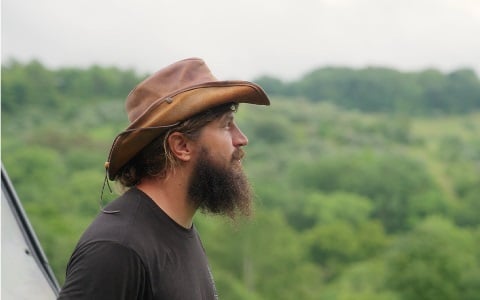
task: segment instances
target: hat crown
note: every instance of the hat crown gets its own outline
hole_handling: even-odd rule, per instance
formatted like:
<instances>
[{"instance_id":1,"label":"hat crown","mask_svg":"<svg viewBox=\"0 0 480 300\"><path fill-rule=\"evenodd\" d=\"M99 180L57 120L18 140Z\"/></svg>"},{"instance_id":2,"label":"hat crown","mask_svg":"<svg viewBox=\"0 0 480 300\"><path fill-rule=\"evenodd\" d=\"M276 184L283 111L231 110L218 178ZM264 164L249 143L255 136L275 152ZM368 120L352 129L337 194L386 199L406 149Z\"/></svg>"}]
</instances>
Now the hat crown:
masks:
<instances>
[{"instance_id":1,"label":"hat crown","mask_svg":"<svg viewBox=\"0 0 480 300\"><path fill-rule=\"evenodd\" d=\"M209 82L217 81L204 61L199 58L191 58L176 62L160 70L147 78L135 87L129 94L126 100L126 109L129 121L132 123L139 117L155 102L168 96L192 86Z\"/></svg>"}]
</instances>

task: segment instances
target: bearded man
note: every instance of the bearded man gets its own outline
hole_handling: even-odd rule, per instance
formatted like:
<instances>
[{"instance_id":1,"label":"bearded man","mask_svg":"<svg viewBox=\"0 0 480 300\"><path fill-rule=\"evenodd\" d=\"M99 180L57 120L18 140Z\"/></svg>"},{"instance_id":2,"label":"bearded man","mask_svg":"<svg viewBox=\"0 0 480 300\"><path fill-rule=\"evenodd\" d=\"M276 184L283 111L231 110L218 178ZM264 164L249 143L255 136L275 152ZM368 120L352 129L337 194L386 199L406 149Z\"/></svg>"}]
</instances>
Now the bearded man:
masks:
<instances>
[{"instance_id":1,"label":"bearded man","mask_svg":"<svg viewBox=\"0 0 480 300\"><path fill-rule=\"evenodd\" d=\"M245 81L218 81L201 59L193 58L177 62L157 72L140 83L127 97L126 105L130 126L116 137L105 165L108 178L117 181L126 188L126 192L108 205L97 217L82 236L68 263L65 282L58 299L185 299L218 299L215 285L201 241L193 223L193 217L197 210L226 215L233 218L238 214L250 215L252 193L241 164L244 153L242 148L248 144L248 139L235 123L234 116L240 102L269 106L269 98L258 85Z\"/></svg>"}]
</instances>

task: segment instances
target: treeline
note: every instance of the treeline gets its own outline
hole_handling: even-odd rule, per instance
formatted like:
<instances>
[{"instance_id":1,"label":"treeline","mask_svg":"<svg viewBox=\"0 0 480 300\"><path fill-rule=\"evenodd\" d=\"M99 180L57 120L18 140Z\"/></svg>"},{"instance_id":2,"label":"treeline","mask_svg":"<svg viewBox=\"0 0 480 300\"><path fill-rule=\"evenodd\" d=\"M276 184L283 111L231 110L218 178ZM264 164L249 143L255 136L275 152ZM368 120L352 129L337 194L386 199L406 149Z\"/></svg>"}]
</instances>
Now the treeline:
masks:
<instances>
[{"instance_id":1,"label":"treeline","mask_svg":"<svg viewBox=\"0 0 480 300\"><path fill-rule=\"evenodd\" d=\"M335 104L348 109L357 109L364 112L389 112L412 113L421 115L450 114L465 113L480 109L480 80L472 69L462 69L446 74L434 69L408 73L386 68L372 68L358 69L329 67L317 69L294 81L286 82L271 76L263 76L256 80L271 95L290 97L302 97L314 102L329 101Z\"/></svg>"},{"instance_id":2,"label":"treeline","mask_svg":"<svg viewBox=\"0 0 480 300\"><path fill-rule=\"evenodd\" d=\"M304 98L314 102L330 102L348 109L357 109L364 112L392 112L422 115L457 114L480 110L480 80L472 69L462 69L446 74L434 69L408 73L386 68L374 68L356 69L336 67L331 68L320 68L308 73L296 81L286 82L271 76L264 76L255 80L272 96ZM114 67L91 66L87 69L69 68L61 68L57 70L49 70L37 61L22 63L12 60L2 66L2 92L3 98L2 109L8 112L30 105L37 105L41 102L51 107L58 107L66 104L61 99L73 98L91 101L100 97L105 98L125 97L133 86L146 76L139 75L132 70L124 70Z\"/></svg>"},{"instance_id":3,"label":"treeline","mask_svg":"<svg viewBox=\"0 0 480 300\"><path fill-rule=\"evenodd\" d=\"M68 107L73 101L94 102L100 98L105 99L125 98L129 91L143 78L132 70L124 70L114 67L104 67L95 65L86 69L72 68L62 68L55 70L48 69L38 61L34 60L27 63L22 63L10 59L2 68L2 110L6 113L14 113L19 110L33 106L41 106L53 109L60 109ZM79 105L77 102L72 105Z\"/></svg>"},{"instance_id":4,"label":"treeline","mask_svg":"<svg viewBox=\"0 0 480 300\"><path fill-rule=\"evenodd\" d=\"M413 114L369 113L344 108L324 101L316 102L301 96L274 96L270 107L242 105L236 117L239 125L249 138L245 167L256 193L255 215L252 220L232 226L222 219L197 214L195 221L207 251L221 299L238 300L282 299L325 300L407 300L480 299L480 293L480 112L434 116L418 116ZM100 192L104 176L103 164L115 135L126 127L124 101L127 93L141 78L131 71L100 67L50 70L36 61L26 64L8 63L2 71L2 106L9 105L9 110L2 110L2 159L59 280L63 282L66 263L80 235L99 211ZM95 86L94 74L101 74L105 85L94 92L87 90ZM121 88L121 78L130 82Z\"/></svg>"}]
</instances>

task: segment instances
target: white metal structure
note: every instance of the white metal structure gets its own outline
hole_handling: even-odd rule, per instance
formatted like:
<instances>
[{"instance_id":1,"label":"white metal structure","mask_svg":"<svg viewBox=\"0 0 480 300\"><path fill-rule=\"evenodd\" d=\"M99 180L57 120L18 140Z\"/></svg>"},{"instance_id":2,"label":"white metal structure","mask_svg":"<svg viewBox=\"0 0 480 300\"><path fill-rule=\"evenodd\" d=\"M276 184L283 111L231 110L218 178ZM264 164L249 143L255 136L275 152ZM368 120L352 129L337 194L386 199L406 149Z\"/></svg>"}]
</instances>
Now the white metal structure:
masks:
<instances>
[{"instance_id":1,"label":"white metal structure","mask_svg":"<svg viewBox=\"0 0 480 300\"><path fill-rule=\"evenodd\" d=\"M25 212L2 164L1 175L2 184L1 209L1 300L13 300L34 299L39 300L56 299L59 289L58 283L50 267L39 242Z\"/></svg>"}]
</instances>

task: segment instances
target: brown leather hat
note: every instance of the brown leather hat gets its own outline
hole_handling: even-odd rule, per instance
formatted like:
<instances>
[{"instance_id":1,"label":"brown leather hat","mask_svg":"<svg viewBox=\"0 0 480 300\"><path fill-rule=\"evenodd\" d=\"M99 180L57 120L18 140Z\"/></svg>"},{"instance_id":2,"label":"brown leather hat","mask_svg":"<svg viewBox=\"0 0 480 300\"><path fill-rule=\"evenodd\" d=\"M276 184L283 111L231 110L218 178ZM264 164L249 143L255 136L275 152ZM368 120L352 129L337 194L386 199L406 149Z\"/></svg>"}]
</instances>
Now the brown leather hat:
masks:
<instances>
[{"instance_id":1,"label":"brown leather hat","mask_svg":"<svg viewBox=\"0 0 480 300\"><path fill-rule=\"evenodd\" d=\"M261 87L251 82L243 81L219 81L214 77L204 61L198 58L190 58L175 63L155 73L143 81L132 90L126 100L126 109L130 123L127 129L119 134L114 141L107 161L105 165L110 180L114 180L119 170L142 149L165 130L203 111L228 102L247 103L262 105L270 105L269 99Z\"/></svg>"}]
</instances>

